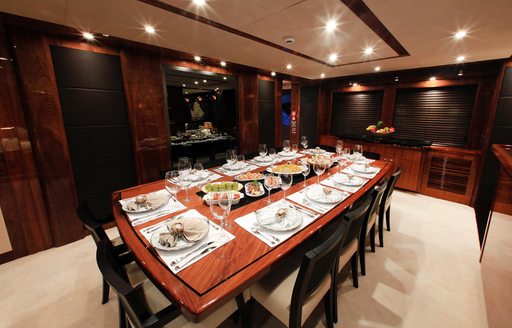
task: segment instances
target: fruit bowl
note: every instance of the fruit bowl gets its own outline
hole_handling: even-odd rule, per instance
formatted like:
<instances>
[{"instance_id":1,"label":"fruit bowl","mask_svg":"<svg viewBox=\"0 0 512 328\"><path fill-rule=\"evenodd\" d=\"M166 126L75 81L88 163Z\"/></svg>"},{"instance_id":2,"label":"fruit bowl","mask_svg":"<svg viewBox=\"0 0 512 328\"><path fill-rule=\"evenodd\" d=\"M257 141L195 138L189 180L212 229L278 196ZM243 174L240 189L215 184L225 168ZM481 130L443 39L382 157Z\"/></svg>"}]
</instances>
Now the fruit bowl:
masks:
<instances>
[{"instance_id":1,"label":"fruit bowl","mask_svg":"<svg viewBox=\"0 0 512 328\"><path fill-rule=\"evenodd\" d=\"M393 132L376 132L370 131L372 136L376 138L386 138L391 136L395 133Z\"/></svg>"}]
</instances>

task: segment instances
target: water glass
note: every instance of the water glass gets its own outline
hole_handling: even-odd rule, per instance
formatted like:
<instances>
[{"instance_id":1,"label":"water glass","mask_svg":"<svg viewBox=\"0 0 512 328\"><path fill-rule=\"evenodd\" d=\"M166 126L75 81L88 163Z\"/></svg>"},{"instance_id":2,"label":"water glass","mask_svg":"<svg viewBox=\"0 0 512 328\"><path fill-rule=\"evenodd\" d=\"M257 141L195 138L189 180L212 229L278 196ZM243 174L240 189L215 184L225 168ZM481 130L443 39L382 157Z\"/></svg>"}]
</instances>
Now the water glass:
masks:
<instances>
[{"instance_id":1,"label":"water glass","mask_svg":"<svg viewBox=\"0 0 512 328\"><path fill-rule=\"evenodd\" d=\"M228 222L224 219L229 215L231 208L232 200L232 196L231 192L219 192L219 198L218 202L210 201L210 211L215 219L220 220L221 233L221 237L225 237L224 229L228 227Z\"/></svg>"},{"instance_id":2,"label":"water glass","mask_svg":"<svg viewBox=\"0 0 512 328\"><path fill-rule=\"evenodd\" d=\"M179 177L179 181L181 186L185 191L186 192L186 196L184 200L184 202L189 202L190 200L188 197L188 189L191 184L192 181L191 181L189 176L184 174L181 174Z\"/></svg>"},{"instance_id":3,"label":"water glass","mask_svg":"<svg viewBox=\"0 0 512 328\"><path fill-rule=\"evenodd\" d=\"M301 139L300 143L302 143L300 144L304 147L305 151L308 147L308 140L306 136L302 136Z\"/></svg>"},{"instance_id":4,"label":"water glass","mask_svg":"<svg viewBox=\"0 0 512 328\"><path fill-rule=\"evenodd\" d=\"M293 175L291 174L286 174L284 173L279 175L280 181L280 186L283 191L283 201L286 197L286 190L288 190L291 186L293 182Z\"/></svg>"},{"instance_id":5,"label":"water glass","mask_svg":"<svg viewBox=\"0 0 512 328\"><path fill-rule=\"evenodd\" d=\"M310 171L310 164L307 162L303 162L302 165L302 174L304 177L304 179L303 186L306 187L306 183L305 181L307 176L309 175Z\"/></svg>"},{"instance_id":6,"label":"water glass","mask_svg":"<svg viewBox=\"0 0 512 328\"><path fill-rule=\"evenodd\" d=\"M291 150L292 152L296 154L298 151L298 145L294 143L293 145L292 143Z\"/></svg>"},{"instance_id":7,"label":"water glass","mask_svg":"<svg viewBox=\"0 0 512 328\"><path fill-rule=\"evenodd\" d=\"M200 180L203 176L204 168L202 163L195 163L193 169Z\"/></svg>"},{"instance_id":8,"label":"water glass","mask_svg":"<svg viewBox=\"0 0 512 328\"><path fill-rule=\"evenodd\" d=\"M363 155L363 146L359 144L356 144L354 147L354 154L356 158L361 158Z\"/></svg>"},{"instance_id":9,"label":"water glass","mask_svg":"<svg viewBox=\"0 0 512 328\"><path fill-rule=\"evenodd\" d=\"M259 149L258 151L260 156L263 157L267 155L267 145L265 144L261 144L259 145Z\"/></svg>"},{"instance_id":10,"label":"water glass","mask_svg":"<svg viewBox=\"0 0 512 328\"><path fill-rule=\"evenodd\" d=\"M343 149L343 141L340 139L339 138L336 142L336 152L339 157L342 153Z\"/></svg>"},{"instance_id":11,"label":"water glass","mask_svg":"<svg viewBox=\"0 0 512 328\"><path fill-rule=\"evenodd\" d=\"M284 140L283 143L283 151L285 152L289 152L290 150L290 140Z\"/></svg>"},{"instance_id":12,"label":"water glass","mask_svg":"<svg viewBox=\"0 0 512 328\"><path fill-rule=\"evenodd\" d=\"M188 157L180 157L178 163L178 170L181 176L182 175L187 175L190 173L192 162L190 158Z\"/></svg>"},{"instance_id":13,"label":"water glass","mask_svg":"<svg viewBox=\"0 0 512 328\"><path fill-rule=\"evenodd\" d=\"M270 148L268 152L269 156L271 157L272 161L274 161L276 157L276 150L274 148Z\"/></svg>"},{"instance_id":14,"label":"water glass","mask_svg":"<svg viewBox=\"0 0 512 328\"><path fill-rule=\"evenodd\" d=\"M169 193L170 194L172 199L176 200L177 196L176 196L179 191L181 188L178 182L179 174L177 170L174 170L166 172L165 177L165 188Z\"/></svg>"},{"instance_id":15,"label":"water glass","mask_svg":"<svg viewBox=\"0 0 512 328\"><path fill-rule=\"evenodd\" d=\"M277 186L277 177L271 174L266 174L264 177L264 186L267 191L268 191L268 195L266 203L269 204L272 202L270 198L270 191Z\"/></svg>"},{"instance_id":16,"label":"water glass","mask_svg":"<svg viewBox=\"0 0 512 328\"><path fill-rule=\"evenodd\" d=\"M229 166L233 166L233 165L236 161L236 150L234 149L227 149L226 152L226 159Z\"/></svg>"},{"instance_id":17,"label":"water glass","mask_svg":"<svg viewBox=\"0 0 512 328\"><path fill-rule=\"evenodd\" d=\"M319 180L320 175L324 173L325 171L325 163L316 163L314 164L313 165L313 169L315 173L317 176L317 180L318 184L320 183Z\"/></svg>"}]
</instances>

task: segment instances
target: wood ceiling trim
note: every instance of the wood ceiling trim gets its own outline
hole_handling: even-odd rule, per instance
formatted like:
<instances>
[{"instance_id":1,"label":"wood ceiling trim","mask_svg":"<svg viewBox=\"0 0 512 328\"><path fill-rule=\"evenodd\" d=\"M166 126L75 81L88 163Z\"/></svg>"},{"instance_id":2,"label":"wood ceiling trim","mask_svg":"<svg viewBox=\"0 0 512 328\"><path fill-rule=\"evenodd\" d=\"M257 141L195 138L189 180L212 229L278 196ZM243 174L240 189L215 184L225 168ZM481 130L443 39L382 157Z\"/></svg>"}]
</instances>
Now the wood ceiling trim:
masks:
<instances>
[{"instance_id":1,"label":"wood ceiling trim","mask_svg":"<svg viewBox=\"0 0 512 328\"><path fill-rule=\"evenodd\" d=\"M224 31L253 41L291 54L329 67L339 67L377 61L401 57L410 55L407 51L367 6L362 0L341 0L344 4L393 50L397 53L397 56L365 60L338 64L334 65L324 61L269 41L226 25L180 8L157 0L138 0L138 1L163 10L185 17L210 26Z\"/></svg>"}]
</instances>

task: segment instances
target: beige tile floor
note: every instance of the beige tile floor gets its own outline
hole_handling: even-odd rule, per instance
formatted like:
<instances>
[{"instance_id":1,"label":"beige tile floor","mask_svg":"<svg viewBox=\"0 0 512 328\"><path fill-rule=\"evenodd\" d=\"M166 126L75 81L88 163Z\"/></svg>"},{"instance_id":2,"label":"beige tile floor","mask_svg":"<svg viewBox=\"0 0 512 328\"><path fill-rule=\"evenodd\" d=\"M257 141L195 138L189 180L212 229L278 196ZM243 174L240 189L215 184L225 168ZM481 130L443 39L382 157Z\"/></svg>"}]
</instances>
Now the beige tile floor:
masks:
<instances>
[{"instance_id":1,"label":"beige tile floor","mask_svg":"<svg viewBox=\"0 0 512 328\"><path fill-rule=\"evenodd\" d=\"M392 232L385 232L385 248L377 248L377 253L367 253L367 275L360 278L360 287L354 290L350 278L344 281L338 292L340 318L339 327L504 327L511 322L512 274L512 242L508 237L512 232L512 221L509 216L497 215L493 218L492 240L481 267L479 261L479 249L473 210L469 207L412 193L396 192L392 212ZM0 327L117 327L117 302L112 291L110 302L104 306L100 304L101 292L100 275L95 263L95 248L92 238L88 237L74 243L42 252L4 264L0 266ZM257 304L251 304L254 327L278 327L283 326ZM318 307L305 325L309 327L325 327L322 307ZM221 326L232 327L233 323L229 319ZM112 228L108 234L115 235L116 231Z\"/></svg>"}]
</instances>

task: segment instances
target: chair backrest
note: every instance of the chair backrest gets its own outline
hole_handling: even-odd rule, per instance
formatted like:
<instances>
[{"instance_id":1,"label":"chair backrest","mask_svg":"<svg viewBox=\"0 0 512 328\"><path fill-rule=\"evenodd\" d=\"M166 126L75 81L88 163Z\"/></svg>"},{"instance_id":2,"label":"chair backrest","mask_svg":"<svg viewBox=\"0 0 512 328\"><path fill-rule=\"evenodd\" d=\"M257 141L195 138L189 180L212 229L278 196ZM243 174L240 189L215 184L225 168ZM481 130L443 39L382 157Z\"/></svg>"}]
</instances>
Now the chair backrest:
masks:
<instances>
[{"instance_id":1,"label":"chair backrest","mask_svg":"<svg viewBox=\"0 0 512 328\"><path fill-rule=\"evenodd\" d=\"M378 153L366 151L363 151L363 156L367 158L376 160L380 160L380 154Z\"/></svg>"},{"instance_id":2,"label":"chair backrest","mask_svg":"<svg viewBox=\"0 0 512 328\"><path fill-rule=\"evenodd\" d=\"M301 326L302 308L303 303L319 286L327 274L334 274L333 268L336 260L339 254L339 250L349 228L350 223L342 220L334 233L321 243L305 253L297 276L292 295L290 310L290 327L295 326Z\"/></svg>"},{"instance_id":3,"label":"chair backrest","mask_svg":"<svg viewBox=\"0 0 512 328\"><path fill-rule=\"evenodd\" d=\"M98 244L96 256L97 263L105 281L111 286L118 296L127 316L132 324L137 327L145 327L150 326L161 327L166 323L181 315L181 312L173 305L165 309L166 316L156 316L150 310L144 298L139 290L131 285L127 276L123 268L123 265L115 253L112 243L107 239L103 239ZM164 321L161 325L154 324L161 319ZM168 312L169 308L171 308L171 312ZM165 313L160 311L159 314Z\"/></svg>"},{"instance_id":4,"label":"chair backrest","mask_svg":"<svg viewBox=\"0 0 512 328\"><path fill-rule=\"evenodd\" d=\"M211 160L207 162L203 163L203 167L204 169L208 169L226 164L226 160L224 159L218 159L214 160Z\"/></svg>"},{"instance_id":5,"label":"chair backrest","mask_svg":"<svg viewBox=\"0 0 512 328\"><path fill-rule=\"evenodd\" d=\"M90 232L93 239L97 245L103 239L108 239L105 231L100 222L96 221L91 211L86 203L83 203L78 206L77 211L78 216L80 219L84 227Z\"/></svg>"},{"instance_id":6,"label":"chair backrest","mask_svg":"<svg viewBox=\"0 0 512 328\"><path fill-rule=\"evenodd\" d=\"M350 223L349 229L346 237L342 246L340 253L347 247L350 245L353 240L359 237L365 217L369 209L372 197L366 197L363 201L359 203L356 207L352 209L346 214L345 213L344 219Z\"/></svg>"},{"instance_id":7,"label":"chair backrest","mask_svg":"<svg viewBox=\"0 0 512 328\"><path fill-rule=\"evenodd\" d=\"M394 190L395 185L401 174L401 168L398 168L391 176L389 180L388 185L383 195L383 207L389 201Z\"/></svg>"},{"instance_id":8,"label":"chair backrest","mask_svg":"<svg viewBox=\"0 0 512 328\"><path fill-rule=\"evenodd\" d=\"M370 204L365 216L364 217L362 225L360 232L359 238L364 241L366 235L368 223L371 217L377 213L385 190L388 184L388 179L385 179L381 184L381 185L373 189L371 193Z\"/></svg>"}]
</instances>

